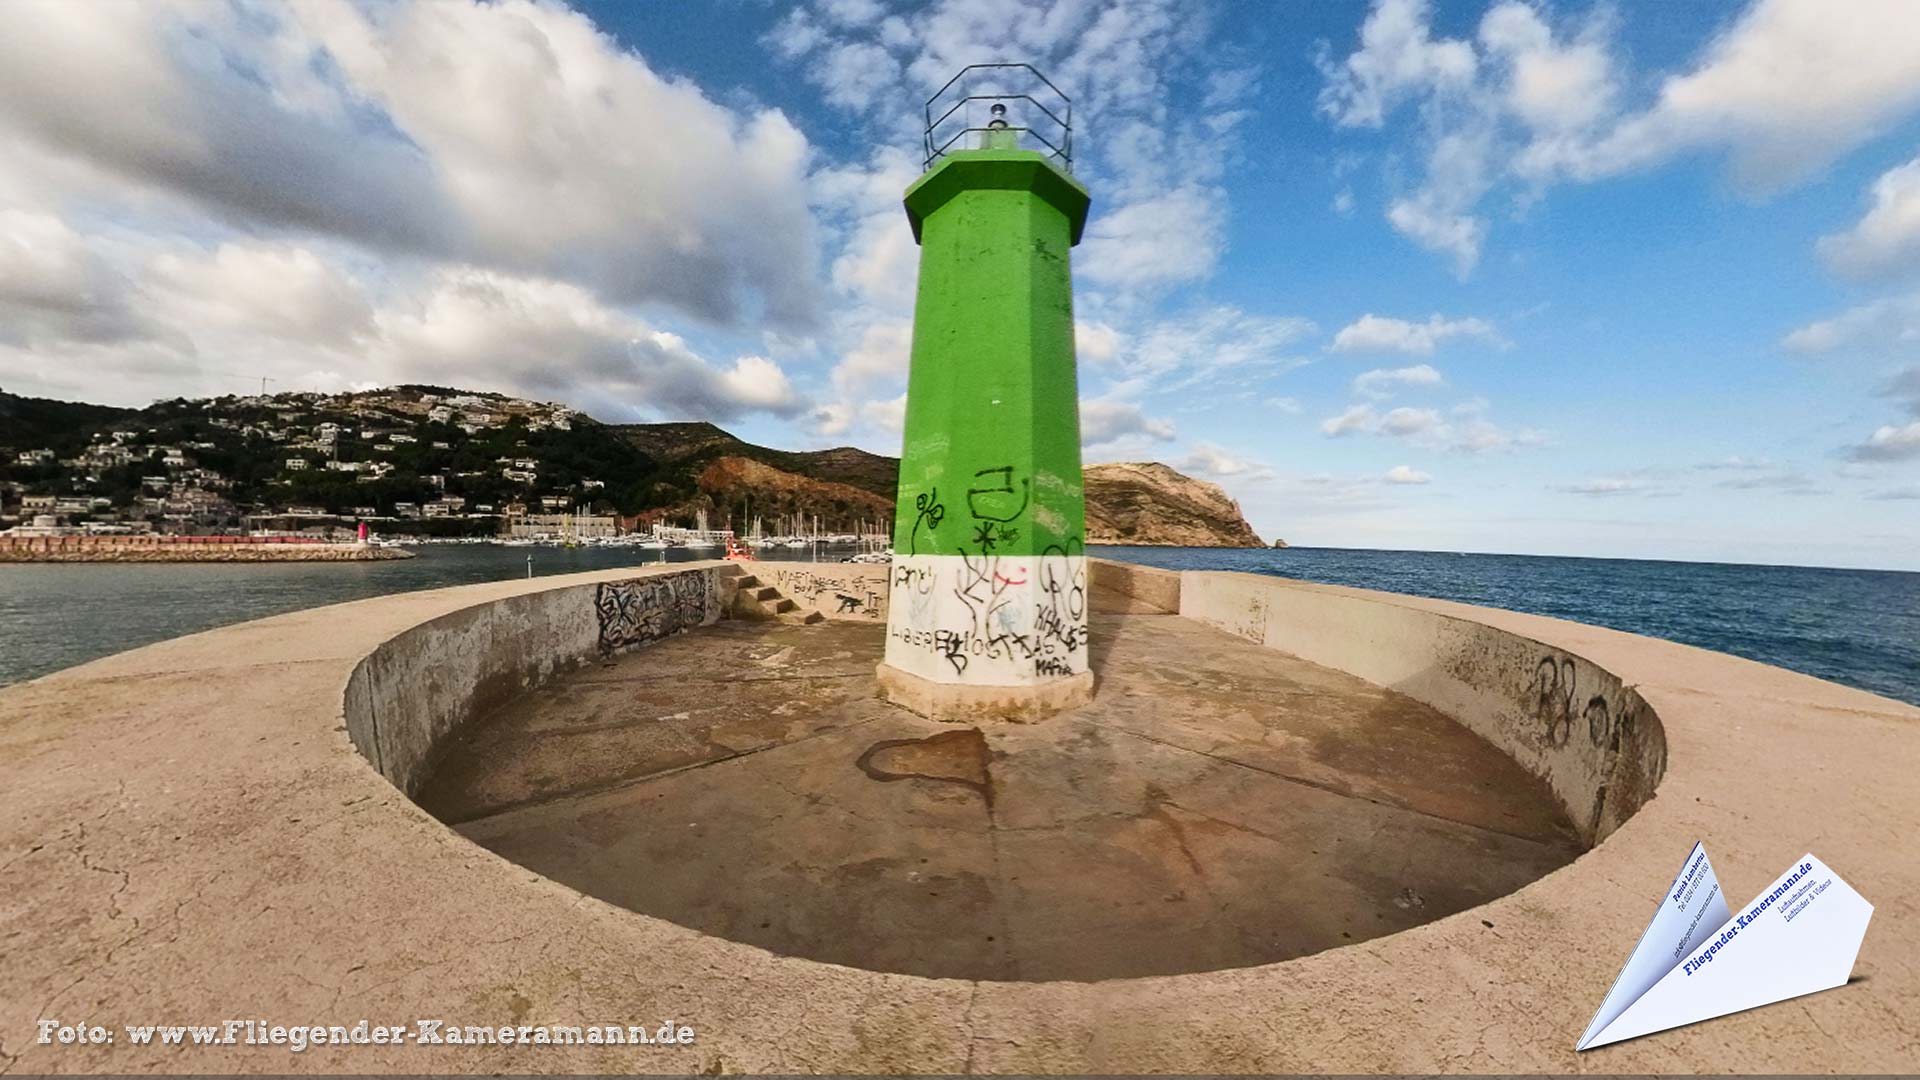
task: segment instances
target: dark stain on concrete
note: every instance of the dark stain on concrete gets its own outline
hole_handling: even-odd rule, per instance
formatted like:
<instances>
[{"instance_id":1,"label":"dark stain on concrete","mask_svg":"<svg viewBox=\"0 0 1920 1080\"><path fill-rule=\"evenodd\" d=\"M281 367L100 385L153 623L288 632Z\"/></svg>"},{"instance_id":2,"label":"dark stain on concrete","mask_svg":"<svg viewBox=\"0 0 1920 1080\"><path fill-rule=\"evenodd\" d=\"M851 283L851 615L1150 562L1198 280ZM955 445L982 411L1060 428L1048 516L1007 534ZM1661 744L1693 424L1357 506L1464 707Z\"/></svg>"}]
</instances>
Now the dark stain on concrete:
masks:
<instances>
[{"instance_id":1,"label":"dark stain on concrete","mask_svg":"<svg viewBox=\"0 0 1920 1080\"><path fill-rule=\"evenodd\" d=\"M989 765L991 753L983 733L976 728L941 732L925 738L884 740L870 745L854 764L871 779L887 782L915 779L957 784L978 792L990 810L994 800Z\"/></svg>"}]
</instances>

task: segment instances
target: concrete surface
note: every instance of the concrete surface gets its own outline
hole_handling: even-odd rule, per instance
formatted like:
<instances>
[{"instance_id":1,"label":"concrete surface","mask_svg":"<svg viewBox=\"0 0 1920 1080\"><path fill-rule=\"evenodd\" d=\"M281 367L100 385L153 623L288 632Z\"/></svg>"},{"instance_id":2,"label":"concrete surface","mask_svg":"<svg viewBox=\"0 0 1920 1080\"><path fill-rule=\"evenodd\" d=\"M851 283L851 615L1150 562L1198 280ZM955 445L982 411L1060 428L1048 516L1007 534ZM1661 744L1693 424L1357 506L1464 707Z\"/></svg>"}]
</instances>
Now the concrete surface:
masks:
<instances>
[{"instance_id":1,"label":"concrete surface","mask_svg":"<svg viewBox=\"0 0 1920 1080\"><path fill-rule=\"evenodd\" d=\"M349 741L346 689L367 658L439 618L517 597L563 589L587 604L598 584L647 575L633 570L405 594L276 617L159 644L0 690L0 1071L504 1072L745 1071L1916 1072L1920 1031L1920 861L1911 854L1920 813L1920 709L1752 662L1608 630L1438 601L1232 575L1230 590L1263 598L1257 643L1373 679L1424 703L1481 701L1493 716L1454 715L1536 755L1520 762L1578 810L1584 781L1548 776L1579 729L1587 745L1564 769L1592 777L1657 726L1665 770L1652 797L1575 861L1499 899L1403 932L1260 967L1082 983L931 979L789 958L605 904L478 847L407 800ZM1847 987L1578 1055L1571 1049L1689 845L1703 839L1731 896L1750 896L1798 854L1812 849L1878 907ZM698 1029L694 1045L670 1048L481 1046L233 1047L36 1046L34 1022L213 1023L236 1016L290 1024L440 1018L459 1023L683 1023ZM1592 678L1613 707L1629 689L1646 710L1621 748L1578 698ZM1468 662L1494 650L1555 659L1561 680ZM1205 616L1211 575L1186 575L1180 600ZM1394 648L1408 641L1428 650L1401 662ZM1567 696L1564 659L1574 661L1575 697Z\"/></svg>"},{"instance_id":2,"label":"concrete surface","mask_svg":"<svg viewBox=\"0 0 1920 1080\"><path fill-rule=\"evenodd\" d=\"M1490 900L1570 861L1583 848L1546 787L1495 749L1427 706L1170 615L1096 615L1093 658L1106 674L1092 704L1035 725L934 723L878 699L874 671L885 634L881 626L726 623L555 680L462 730L419 800L474 841L555 880L621 906L787 955L910 974L1003 980L1104 979L1271 963L1406 929Z\"/></svg>"}]
</instances>

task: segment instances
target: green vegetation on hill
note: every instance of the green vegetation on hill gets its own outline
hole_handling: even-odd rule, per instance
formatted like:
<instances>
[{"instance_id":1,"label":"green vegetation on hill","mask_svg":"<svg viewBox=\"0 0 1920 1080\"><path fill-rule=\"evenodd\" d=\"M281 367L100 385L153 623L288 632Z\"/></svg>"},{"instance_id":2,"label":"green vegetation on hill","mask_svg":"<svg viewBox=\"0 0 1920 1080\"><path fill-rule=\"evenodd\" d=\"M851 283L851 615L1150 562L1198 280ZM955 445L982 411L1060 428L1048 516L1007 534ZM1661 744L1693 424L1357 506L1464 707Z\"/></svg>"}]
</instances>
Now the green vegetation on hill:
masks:
<instances>
[{"instance_id":1,"label":"green vegetation on hill","mask_svg":"<svg viewBox=\"0 0 1920 1080\"><path fill-rule=\"evenodd\" d=\"M136 410L19 397L0 392L0 507L17 514L22 497L42 495L107 501L114 509L75 517L139 516L139 508L192 491L224 506L227 517L308 507L341 517L405 515L451 495L465 501L449 518L473 522L471 531L490 532L510 506L537 513L555 506L686 521L704 509L716 525L737 516L742 504L708 472L723 457L747 458L787 473L844 484L891 500L894 460L850 449L794 453L751 445L710 424L605 425L560 406L443 387L410 385L360 393L329 395L298 393L162 401ZM818 489L795 492L766 511L818 515L823 526L841 528L880 517L869 502ZM23 462L20 455L51 450L52 460ZM432 531L462 531L441 519Z\"/></svg>"},{"instance_id":2,"label":"green vegetation on hill","mask_svg":"<svg viewBox=\"0 0 1920 1080\"><path fill-rule=\"evenodd\" d=\"M56 497L58 513L73 521L148 521L169 530L234 527L250 514L283 514L298 507L341 518L378 517L382 531L488 534L498 530L501 514L586 508L596 513L689 525L703 511L712 526L746 528L758 517L770 531L804 522L834 533L889 526L897 487L898 460L849 447L787 452L748 443L708 422L604 425L563 406L442 387L410 385L349 394L297 393L158 402L139 411L0 394L0 516L23 517L26 499ZM1243 545L1260 543L1225 492L1157 464L1092 466L1086 472L1089 542Z\"/></svg>"}]
</instances>

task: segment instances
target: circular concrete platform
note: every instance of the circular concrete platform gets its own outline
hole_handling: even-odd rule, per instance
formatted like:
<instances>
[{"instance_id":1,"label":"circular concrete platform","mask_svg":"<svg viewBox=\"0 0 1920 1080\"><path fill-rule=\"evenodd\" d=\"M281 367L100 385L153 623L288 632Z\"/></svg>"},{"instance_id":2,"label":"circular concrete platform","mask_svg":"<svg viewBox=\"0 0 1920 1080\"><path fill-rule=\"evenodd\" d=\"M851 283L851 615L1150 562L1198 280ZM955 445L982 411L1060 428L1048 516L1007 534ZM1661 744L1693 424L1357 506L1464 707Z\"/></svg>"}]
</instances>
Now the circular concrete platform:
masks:
<instances>
[{"instance_id":1,"label":"circular concrete platform","mask_svg":"<svg viewBox=\"0 0 1920 1080\"><path fill-rule=\"evenodd\" d=\"M1492 900L1572 860L1583 847L1546 785L1493 746L1421 702L1169 614L1096 613L1091 656L1099 682L1094 702L1040 723L961 726L931 722L880 699L874 682L884 628L860 623L723 622L553 681L460 730L419 795L419 802L471 840L550 878L623 907L781 954L923 976L1002 980L1093 980L1250 966L1281 961L1403 930Z\"/></svg>"},{"instance_id":2,"label":"circular concrete platform","mask_svg":"<svg viewBox=\"0 0 1920 1080\"><path fill-rule=\"evenodd\" d=\"M1261 966L1084 982L930 978L791 957L612 905L479 847L411 801L464 724L613 656L647 653L715 630L728 604L730 567L690 564L434 590L299 612L157 644L0 691L0 1072L806 1073L1287 1072L1479 1073L1913 1072L1920 996L1920 862L1905 856L1920 821L1920 709L1764 665L1605 629L1439 601L1235 574L1164 574L1099 563L1093 580L1257 647L1351 676L1433 708L1488 741L1546 786L1589 850L1509 894L1410 929ZM1848 986L1580 1054L1572 1049L1683 854L1704 840L1728 894L1744 900L1803 852L1814 852L1878 907ZM216 1023L234 1017L289 1024L350 1024L359 1018L479 1025L684 1024L698 1032L691 1046L279 1046L37 1043L39 1020L119 1025ZM767 573L786 594L823 609L871 607L879 583L824 564ZM956 808L977 795L944 783Z\"/></svg>"}]
</instances>

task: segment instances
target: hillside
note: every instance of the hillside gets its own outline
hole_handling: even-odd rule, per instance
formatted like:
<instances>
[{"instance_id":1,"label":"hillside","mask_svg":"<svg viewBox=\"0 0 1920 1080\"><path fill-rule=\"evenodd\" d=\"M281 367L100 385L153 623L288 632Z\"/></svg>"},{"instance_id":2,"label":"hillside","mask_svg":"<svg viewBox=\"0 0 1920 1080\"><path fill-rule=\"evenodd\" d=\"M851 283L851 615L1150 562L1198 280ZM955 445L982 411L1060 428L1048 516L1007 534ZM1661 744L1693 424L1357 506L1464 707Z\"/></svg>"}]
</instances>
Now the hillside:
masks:
<instances>
[{"instance_id":1,"label":"hillside","mask_svg":"<svg viewBox=\"0 0 1920 1080\"><path fill-rule=\"evenodd\" d=\"M817 527L830 533L887 529L897 483L898 460L849 447L792 452L757 446L707 422L605 425L564 406L442 387L405 386L336 395L294 393L160 402L139 411L0 394L0 519L51 511L75 522L144 523L168 531L209 531L242 527L248 518L373 519L387 532L491 534L506 514L589 510L635 522L691 523L702 513L714 527L750 528L757 518L768 531ZM1157 464L1093 465L1086 470L1089 542L1246 546L1260 543L1222 490Z\"/></svg>"},{"instance_id":2,"label":"hillside","mask_svg":"<svg viewBox=\"0 0 1920 1080\"><path fill-rule=\"evenodd\" d=\"M783 451L747 443L707 421L608 426L609 431L656 459L684 467L705 464L723 457L746 458L785 472L850 486L892 501L897 487L898 460L847 446L815 451Z\"/></svg>"}]
</instances>

